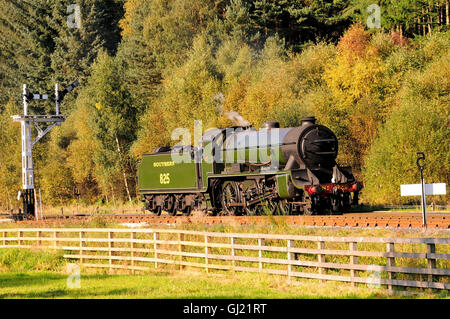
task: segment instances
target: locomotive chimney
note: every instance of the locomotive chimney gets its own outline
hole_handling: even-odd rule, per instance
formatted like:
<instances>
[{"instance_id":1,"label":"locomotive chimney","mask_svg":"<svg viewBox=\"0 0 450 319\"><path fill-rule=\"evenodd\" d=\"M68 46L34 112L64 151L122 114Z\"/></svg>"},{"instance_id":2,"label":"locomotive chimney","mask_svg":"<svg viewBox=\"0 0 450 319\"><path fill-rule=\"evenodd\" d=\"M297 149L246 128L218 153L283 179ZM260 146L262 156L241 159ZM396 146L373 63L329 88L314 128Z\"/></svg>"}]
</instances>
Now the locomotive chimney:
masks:
<instances>
[{"instance_id":1,"label":"locomotive chimney","mask_svg":"<svg viewBox=\"0 0 450 319\"><path fill-rule=\"evenodd\" d=\"M314 124L316 123L316 118L314 117L305 117L301 119L301 126L304 126Z\"/></svg>"},{"instance_id":2,"label":"locomotive chimney","mask_svg":"<svg viewBox=\"0 0 450 319\"><path fill-rule=\"evenodd\" d=\"M275 121L270 121L263 123L262 128L263 129L268 130L274 128L278 128L280 127L279 122Z\"/></svg>"}]
</instances>

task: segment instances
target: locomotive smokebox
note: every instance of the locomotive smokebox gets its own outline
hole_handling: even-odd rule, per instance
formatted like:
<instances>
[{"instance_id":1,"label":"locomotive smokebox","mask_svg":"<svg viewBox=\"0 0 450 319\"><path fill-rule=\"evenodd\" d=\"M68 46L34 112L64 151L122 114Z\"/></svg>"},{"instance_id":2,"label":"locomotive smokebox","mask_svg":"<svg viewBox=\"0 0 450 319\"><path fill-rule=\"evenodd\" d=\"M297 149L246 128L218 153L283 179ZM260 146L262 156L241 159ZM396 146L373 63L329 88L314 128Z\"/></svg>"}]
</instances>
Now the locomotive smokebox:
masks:
<instances>
[{"instance_id":1,"label":"locomotive smokebox","mask_svg":"<svg viewBox=\"0 0 450 319\"><path fill-rule=\"evenodd\" d=\"M316 124L316 117L305 117L301 119L300 126L289 128L281 128L278 122L273 121L265 122L260 130L248 129L233 132L225 138L223 150L223 158L226 163L236 163L240 158L244 164L246 162L270 165L281 167L285 170L296 169L308 169L313 172L322 176L331 178L333 168L336 164L336 159L338 151L338 142L334 133L325 126Z\"/></svg>"},{"instance_id":2,"label":"locomotive smokebox","mask_svg":"<svg viewBox=\"0 0 450 319\"><path fill-rule=\"evenodd\" d=\"M307 168L313 170L330 171L336 164L336 159L338 152L338 143L337 138L333 132L325 126L316 124L316 117L306 117L301 119L301 126L290 129L283 140L282 149L283 158L287 161L291 160L287 168L292 169L295 162L298 168L304 169Z\"/></svg>"}]
</instances>

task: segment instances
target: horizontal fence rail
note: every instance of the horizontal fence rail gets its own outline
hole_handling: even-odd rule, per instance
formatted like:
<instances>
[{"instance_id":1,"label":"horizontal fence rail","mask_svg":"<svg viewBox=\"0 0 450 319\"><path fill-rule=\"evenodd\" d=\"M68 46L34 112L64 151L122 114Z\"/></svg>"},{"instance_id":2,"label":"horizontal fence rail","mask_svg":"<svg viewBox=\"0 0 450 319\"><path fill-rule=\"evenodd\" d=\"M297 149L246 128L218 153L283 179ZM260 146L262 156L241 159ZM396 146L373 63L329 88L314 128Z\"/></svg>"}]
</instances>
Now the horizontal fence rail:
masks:
<instances>
[{"instance_id":1,"label":"horizontal fence rail","mask_svg":"<svg viewBox=\"0 0 450 319\"><path fill-rule=\"evenodd\" d=\"M348 282L354 285L358 283L379 286L387 286L390 290L394 286L441 289L450 289L450 238L407 238L307 236L268 234L207 232L160 229L124 229L24 228L24 229L1 229L0 248L38 248L62 250L64 258L77 261L83 267L114 269L122 269L134 272L169 266L182 270L186 267L204 268L207 272L214 270L250 272L256 272L302 278Z\"/></svg>"}]
</instances>

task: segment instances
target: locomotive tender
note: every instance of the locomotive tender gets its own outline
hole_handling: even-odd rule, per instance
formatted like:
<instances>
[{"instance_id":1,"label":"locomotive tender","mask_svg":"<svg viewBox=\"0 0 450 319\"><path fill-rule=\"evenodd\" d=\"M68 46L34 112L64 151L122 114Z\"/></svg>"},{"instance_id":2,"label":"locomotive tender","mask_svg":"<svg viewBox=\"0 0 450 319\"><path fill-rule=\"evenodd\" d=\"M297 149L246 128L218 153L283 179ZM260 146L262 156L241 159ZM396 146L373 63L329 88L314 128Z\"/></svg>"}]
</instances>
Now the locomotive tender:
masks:
<instances>
[{"instance_id":1,"label":"locomotive tender","mask_svg":"<svg viewBox=\"0 0 450 319\"><path fill-rule=\"evenodd\" d=\"M301 214L309 215L318 214L342 214L358 203L358 194L362 187L361 183L357 182L350 167L340 167L336 162L338 151L338 141L335 135L329 128L317 124L314 117L302 118L300 126L291 128L280 128L278 122L266 122L260 130L249 127L237 127L210 130L205 133L197 146L158 147L150 154L144 154L138 168L139 192L147 210L159 216L163 210L174 216L179 212L186 216L194 210L202 209L214 215L257 215L269 213L286 215Z\"/></svg>"}]
</instances>

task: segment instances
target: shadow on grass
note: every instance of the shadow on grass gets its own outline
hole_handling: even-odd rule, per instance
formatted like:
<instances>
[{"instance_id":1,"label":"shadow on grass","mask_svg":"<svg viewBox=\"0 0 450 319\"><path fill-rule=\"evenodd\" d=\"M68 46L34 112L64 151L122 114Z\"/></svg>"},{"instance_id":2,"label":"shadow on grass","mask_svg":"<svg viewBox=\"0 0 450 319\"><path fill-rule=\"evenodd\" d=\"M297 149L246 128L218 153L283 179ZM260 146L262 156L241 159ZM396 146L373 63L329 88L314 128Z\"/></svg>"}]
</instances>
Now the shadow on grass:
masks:
<instances>
[{"instance_id":1,"label":"shadow on grass","mask_svg":"<svg viewBox=\"0 0 450 319\"><path fill-rule=\"evenodd\" d=\"M196 283L194 277L193 287L184 292L179 285L187 284L184 280L178 281L171 278L153 281L151 277L168 276L167 272L148 274L145 283L139 283L135 286L134 278L124 278L119 275L97 274L82 274L81 289L68 289L66 282L68 276L64 274L46 273L0 273L0 299L11 298L27 299L34 298L42 299L47 298L68 298L72 299L97 298L141 298L152 299L156 298L195 299L264 299L268 298L295 299L357 299L406 298L398 295L388 296L382 291L377 291L362 295L350 291L339 296L319 295L300 289L296 294L295 290L288 294L277 293L276 289L267 288L267 290L259 288L252 290L242 284L231 286L217 284L213 286L206 280L201 279ZM138 276L135 281L143 280ZM117 276L118 281L113 280ZM166 286L169 281L170 287ZM243 293L245 289L249 290Z\"/></svg>"},{"instance_id":2,"label":"shadow on grass","mask_svg":"<svg viewBox=\"0 0 450 319\"><path fill-rule=\"evenodd\" d=\"M54 298L67 298L71 299L82 298L94 298L98 297L105 298L111 298L118 297L123 298L125 294L131 297L129 298L133 298L132 295L128 289L113 289L109 291L103 291L100 293L96 293L91 290L87 291L79 290L75 291L60 289L55 289L42 292L18 293L12 293L0 294L0 299L10 298L13 299L17 298L20 299L28 299L35 298L39 299Z\"/></svg>"},{"instance_id":3,"label":"shadow on grass","mask_svg":"<svg viewBox=\"0 0 450 319\"><path fill-rule=\"evenodd\" d=\"M0 288L8 288L24 286L29 287L29 286L46 284L50 281L55 281L62 280L68 276L60 274L54 274L46 273L45 276L40 276L38 277L24 273L0 273Z\"/></svg>"},{"instance_id":4,"label":"shadow on grass","mask_svg":"<svg viewBox=\"0 0 450 319\"><path fill-rule=\"evenodd\" d=\"M99 285L99 291L93 291L96 287L90 286L78 289L70 289L66 286L66 282L68 275L63 274L41 273L34 273L30 274L20 273L4 273L0 275L0 299L9 298L18 298L22 299L33 298L87 298L99 296L106 297L110 297L128 295L132 295L138 292L128 288L118 289L105 289ZM95 281L109 279L111 275L103 275L99 274L89 275L84 274L81 279L87 281L91 280ZM46 291L37 291L36 286L43 286ZM13 292L4 292L8 288L18 288ZM28 292L15 292L19 290ZM47 290L44 286L48 286Z\"/></svg>"}]
</instances>

